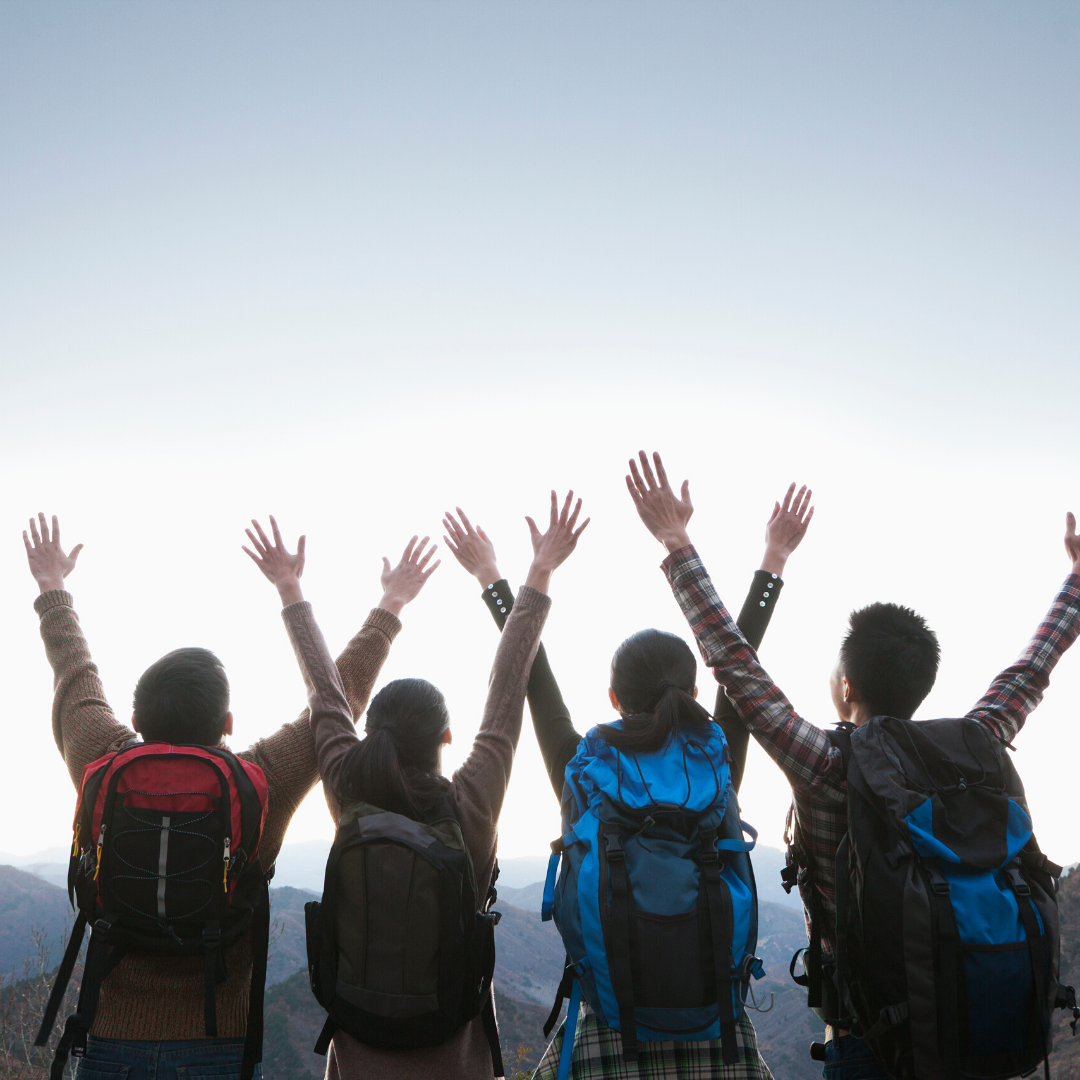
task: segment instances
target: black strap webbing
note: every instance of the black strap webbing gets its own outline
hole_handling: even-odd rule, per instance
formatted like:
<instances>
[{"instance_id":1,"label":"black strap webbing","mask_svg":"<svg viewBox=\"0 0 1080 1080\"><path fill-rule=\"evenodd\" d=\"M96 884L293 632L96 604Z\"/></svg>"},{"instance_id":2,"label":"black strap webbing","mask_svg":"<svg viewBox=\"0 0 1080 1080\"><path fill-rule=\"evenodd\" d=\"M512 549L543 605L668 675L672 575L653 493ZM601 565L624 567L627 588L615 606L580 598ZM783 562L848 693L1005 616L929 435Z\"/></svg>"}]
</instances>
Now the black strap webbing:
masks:
<instances>
[{"instance_id":1,"label":"black strap webbing","mask_svg":"<svg viewBox=\"0 0 1080 1080\"><path fill-rule=\"evenodd\" d=\"M46 1046L51 1035L56 1018L66 993L81 947L87 923L87 915L80 911L73 927L70 939L55 980L34 1045L40 1047Z\"/></svg>"},{"instance_id":2,"label":"black strap webbing","mask_svg":"<svg viewBox=\"0 0 1080 1080\"><path fill-rule=\"evenodd\" d=\"M106 939L108 924L103 921L97 924L93 930L88 948L76 1012L69 1017L58 1045L50 1071L50 1080L62 1080L70 1054L75 1049L85 1049L87 1035L92 1026L98 1002L101 985L109 970L108 960L109 948Z\"/></svg>"},{"instance_id":3,"label":"black strap webbing","mask_svg":"<svg viewBox=\"0 0 1080 1080\"><path fill-rule=\"evenodd\" d=\"M327 1053L329 1046L334 1034L336 1027L335 1023L332 1017L328 1016L319 1035L313 1050L316 1054L323 1055Z\"/></svg>"},{"instance_id":4,"label":"black strap webbing","mask_svg":"<svg viewBox=\"0 0 1080 1080\"><path fill-rule=\"evenodd\" d=\"M710 918L716 993L719 1011L723 1062L727 1065L736 1064L740 1061L733 1002L731 941L733 934L733 915L730 891L720 872L720 861L715 846L715 831L703 835L701 856L703 877Z\"/></svg>"},{"instance_id":5,"label":"black strap webbing","mask_svg":"<svg viewBox=\"0 0 1080 1080\"><path fill-rule=\"evenodd\" d=\"M563 1003L570 995L574 978L575 978L573 964L568 954L565 961L563 973L552 1009L544 1025L543 1031L545 1038L549 1038L551 1033L558 1021L562 1008Z\"/></svg>"},{"instance_id":6,"label":"black strap webbing","mask_svg":"<svg viewBox=\"0 0 1080 1080\"><path fill-rule=\"evenodd\" d=\"M835 977L837 1000L837 1019L845 1019L847 996L846 988L847 966L847 924L850 901L850 885L848 869L849 834L845 834L838 847L835 858L836 902Z\"/></svg>"},{"instance_id":7,"label":"black strap webbing","mask_svg":"<svg viewBox=\"0 0 1080 1080\"><path fill-rule=\"evenodd\" d=\"M938 974L937 985L939 1046L947 1077L959 1075L959 1056L961 1033L959 1019L960 970L961 958L959 936L951 901L949 883L936 866L927 863L927 878L930 887L929 898L938 937Z\"/></svg>"},{"instance_id":8,"label":"black strap webbing","mask_svg":"<svg viewBox=\"0 0 1080 1080\"><path fill-rule=\"evenodd\" d=\"M496 1078L503 1078L505 1074L498 1028L494 1007L494 989L489 989L482 1013L483 1026L491 1054L493 1073Z\"/></svg>"},{"instance_id":9,"label":"black strap webbing","mask_svg":"<svg viewBox=\"0 0 1080 1080\"><path fill-rule=\"evenodd\" d=\"M264 1018L263 1007L269 944L270 918L269 879L265 879L259 904L254 914L251 925L252 937L252 971L246 1032L240 1080L252 1080L256 1064L262 1061Z\"/></svg>"},{"instance_id":10,"label":"black strap webbing","mask_svg":"<svg viewBox=\"0 0 1080 1080\"><path fill-rule=\"evenodd\" d=\"M631 960L631 945L629 911L630 900L624 853L617 832L606 832L605 837L605 851L613 898L612 909L613 928L609 959L612 984L619 1010L620 1031L624 1062L636 1062L638 1057Z\"/></svg>"},{"instance_id":11,"label":"black strap webbing","mask_svg":"<svg viewBox=\"0 0 1080 1080\"><path fill-rule=\"evenodd\" d=\"M1033 974L1033 990L1039 1013L1039 1026L1045 1073L1045 1080L1050 1080L1047 1039L1049 1020L1047 1005L1047 981L1044 951L1044 937L1030 898L1030 887L1017 869L1008 867L1005 872L1014 893L1025 934Z\"/></svg>"},{"instance_id":12,"label":"black strap webbing","mask_svg":"<svg viewBox=\"0 0 1080 1080\"><path fill-rule=\"evenodd\" d=\"M220 932L216 922L209 923L203 933L204 953L204 1014L205 1036L209 1038L217 1038L216 995L216 978L220 945Z\"/></svg>"},{"instance_id":13,"label":"black strap webbing","mask_svg":"<svg viewBox=\"0 0 1080 1080\"><path fill-rule=\"evenodd\" d=\"M806 951L805 968L807 980L807 1004L809 1008L820 1008L822 1004L822 939L821 932L823 916L817 885L811 879L810 883L811 903L811 922L809 946Z\"/></svg>"}]
</instances>

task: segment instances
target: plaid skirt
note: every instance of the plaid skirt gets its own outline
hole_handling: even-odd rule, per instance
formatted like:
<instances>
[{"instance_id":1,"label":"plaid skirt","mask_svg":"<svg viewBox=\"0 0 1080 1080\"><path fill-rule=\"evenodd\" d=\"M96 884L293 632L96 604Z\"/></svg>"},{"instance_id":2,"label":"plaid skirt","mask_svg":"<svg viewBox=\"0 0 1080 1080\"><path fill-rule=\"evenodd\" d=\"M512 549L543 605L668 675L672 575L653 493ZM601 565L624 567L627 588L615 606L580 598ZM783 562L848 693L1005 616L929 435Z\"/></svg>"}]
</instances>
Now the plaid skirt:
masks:
<instances>
[{"instance_id":1,"label":"plaid skirt","mask_svg":"<svg viewBox=\"0 0 1080 1080\"><path fill-rule=\"evenodd\" d=\"M666 1041L662 1042L638 1042L638 1062L626 1064L622 1059L621 1034L599 1021L586 1002L581 1001L571 1068L571 1080L704 1080L772 1080L772 1075L759 1053L753 1023L745 1014L738 1020L736 1029L741 1061L737 1065L724 1065L720 1039L701 1042ZM533 1076L533 1080L556 1080L565 1029L565 1022L555 1034Z\"/></svg>"}]
</instances>

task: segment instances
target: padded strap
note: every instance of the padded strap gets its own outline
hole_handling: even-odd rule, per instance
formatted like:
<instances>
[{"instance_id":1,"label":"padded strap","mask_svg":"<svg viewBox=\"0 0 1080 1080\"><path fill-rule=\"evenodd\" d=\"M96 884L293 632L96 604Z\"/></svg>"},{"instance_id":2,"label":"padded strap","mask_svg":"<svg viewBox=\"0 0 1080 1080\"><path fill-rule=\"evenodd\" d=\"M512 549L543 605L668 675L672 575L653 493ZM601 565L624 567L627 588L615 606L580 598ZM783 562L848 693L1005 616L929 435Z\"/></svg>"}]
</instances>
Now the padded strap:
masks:
<instances>
[{"instance_id":1,"label":"padded strap","mask_svg":"<svg viewBox=\"0 0 1080 1080\"><path fill-rule=\"evenodd\" d=\"M620 1033L623 1047L623 1061L636 1062L638 1057L631 960L630 920L629 916L630 898L624 851L617 831L605 832L605 852L613 898L612 909L613 928L609 959L612 984L619 1010Z\"/></svg>"},{"instance_id":2,"label":"padded strap","mask_svg":"<svg viewBox=\"0 0 1080 1080\"><path fill-rule=\"evenodd\" d=\"M255 1065L262 1061L264 1017L264 995L268 957L270 920L269 879L264 879L260 900L252 920L252 973L249 1000L249 1007L240 1080L253 1080Z\"/></svg>"},{"instance_id":3,"label":"padded strap","mask_svg":"<svg viewBox=\"0 0 1080 1080\"><path fill-rule=\"evenodd\" d=\"M581 986L579 981L575 979L570 994L567 1018L564 1030L564 1036L558 1071L557 1080L569 1080L581 997Z\"/></svg>"},{"instance_id":4,"label":"padded strap","mask_svg":"<svg viewBox=\"0 0 1080 1080\"><path fill-rule=\"evenodd\" d=\"M703 833L701 851L702 873L710 919L716 992L719 1012L723 1062L727 1065L737 1064L740 1060L736 1033L736 1019L734 1013L732 982L733 960L731 950L733 931L733 915L730 891L720 872L720 861L715 846L715 832Z\"/></svg>"},{"instance_id":5,"label":"padded strap","mask_svg":"<svg viewBox=\"0 0 1080 1080\"><path fill-rule=\"evenodd\" d=\"M487 997L481 1013L485 1035L488 1042L492 1060L493 1074L499 1080L505 1076L505 1072L501 1050L501 1046L493 998L493 989L489 989Z\"/></svg>"},{"instance_id":6,"label":"padded strap","mask_svg":"<svg viewBox=\"0 0 1080 1080\"><path fill-rule=\"evenodd\" d=\"M332 1017L328 1016L323 1026L313 1049L316 1054L325 1055L327 1052L335 1031L336 1025Z\"/></svg>"},{"instance_id":7,"label":"padded strap","mask_svg":"<svg viewBox=\"0 0 1080 1080\"><path fill-rule=\"evenodd\" d=\"M46 1046L51 1035L56 1018L63 1001L75 965L80 951L87 923L86 912L80 911L73 927L70 939L55 980L34 1045L40 1047Z\"/></svg>"}]
</instances>

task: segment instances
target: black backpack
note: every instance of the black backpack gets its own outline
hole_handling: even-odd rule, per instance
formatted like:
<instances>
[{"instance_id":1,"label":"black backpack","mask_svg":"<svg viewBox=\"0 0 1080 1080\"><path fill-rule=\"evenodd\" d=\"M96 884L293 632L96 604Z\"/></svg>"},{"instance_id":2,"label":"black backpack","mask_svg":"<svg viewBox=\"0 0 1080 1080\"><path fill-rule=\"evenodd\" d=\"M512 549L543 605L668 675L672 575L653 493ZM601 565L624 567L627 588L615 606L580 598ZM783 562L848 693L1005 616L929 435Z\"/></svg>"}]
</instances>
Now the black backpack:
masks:
<instances>
[{"instance_id":1,"label":"black backpack","mask_svg":"<svg viewBox=\"0 0 1080 1080\"><path fill-rule=\"evenodd\" d=\"M844 756L848 788L848 831L837 851L837 931L835 971L819 973L828 1020L865 1040L880 1065L897 1080L948 1080L1026 1076L1043 1064L1049 1079L1050 1017L1054 1007L1069 1007L1080 1018L1072 988L1059 986L1059 924L1055 892L1061 869L1040 852L1033 835L1023 787L1003 744L987 728L967 718L918 722L878 716L856 730L846 724L829 734Z\"/></svg>"},{"instance_id":2,"label":"black backpack","mask_svg":"<svg viewBox=\"0 0 1080 1080\"><path fill-rule=\"evenodd\" d=\"M74 840L68 873L69 895L79 912L34 1045L46 1046L78 956L87 924L92 930L76 1012L67 1020L51 1069L52 1080L61 1080L69 1054L82 1055L95 1016L101 985L118 961L126 954L204 957L205 1037L217 1037L215 986L226 979L223 950L251 928L253 959L250 1005L241 1077L250 1080L262 1051L262 1009L269 925L268 875L262 869L258 853L267 807L267 784L261 768L219 747L131 741L128 745L85 766L74 821Z\"/></svg>"},{"instance_id":3,"label":"black backpack","mask_svg":"<svg viewBox=\"0 0 1080 1080\"><path fill-rule=\"evenodd\" d=\"M313 994L329 1015L314 1050L325 1055L334 1032L340 1030L369 1045L394 1051L437 1046L481 1014L492 1055L494 1076L504 1075L491 991L495 959L494 930L500 915L489 910L496 897L497 863L484 905L478 904L474 870L449 798L443 798L429 820L422 822L359 802L342 810L326 869L322 901L305 904L309 974Z\"/></svg>"}]
</instances>

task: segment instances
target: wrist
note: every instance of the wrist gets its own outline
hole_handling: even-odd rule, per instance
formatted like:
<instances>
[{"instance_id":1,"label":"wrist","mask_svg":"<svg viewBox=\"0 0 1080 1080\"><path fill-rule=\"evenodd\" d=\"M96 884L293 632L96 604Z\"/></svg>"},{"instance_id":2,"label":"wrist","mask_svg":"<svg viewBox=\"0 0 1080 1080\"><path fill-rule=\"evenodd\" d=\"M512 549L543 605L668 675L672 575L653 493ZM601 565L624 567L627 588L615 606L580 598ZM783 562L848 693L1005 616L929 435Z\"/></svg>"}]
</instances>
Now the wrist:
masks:
<instances>
[{"instance_id":1,"label":"wrist","mask_svg":"<svg viewBox=\"0 0 1080 1080\"><path fill-rule=\"evenodd\" d=\"M58 576L39 579L38 580L40 594L44 594L51 591L63 591L65 587L62 575L56 575Z\"/></svg>"},{"instance_id":2,"label":"wrist","mask_svg":"<svg viewBox=\"0 0 1080 1080\"><path fill-rule=\"evenodd\" d=\"M767 547L764 554L760 569L767 572L782 576L787 560L787 554L777 549L771 547Z\"/></svg>"},{"instance_id":3,"label":"wrist","mask_svg":"<svg viewBox=\"0 0 1080 1080\"><path fill-rule=\"evenodd\" d=\"M283 607L286 607L304 600L299 580L293 577L293 579L277 584L278 593Z\"/></svg>"},{"instance_id":4,"label":"wrist","mask_svg":"<svg viewBox=\"0 0 1080 1080\"><path fill-rule=\"evenodd\" d=\"M385 610L399 618L408 601L404 598L389 592L385 592L378 605L379 608Z\"/></svg>"},{"instance_id":5,"label":"wrist","mask_svg":"<svg viewBox=\"0 0 1080 1080\"><path fill-rule=\"evenodd\" d=\"M669 554L690 545L690 540L688 534L684 529L679 531L665 534L658 537L660 541L665 547Z\"/></svg>"},{"instance_id":6,"label":"wrist","mask_svg":"<svg viewBox=\"0 0 1080 1080\"><path fill-rule=\"evenodd\" d=\"M546 594L548 592L552 570L544 567L533 564L530 568L525 581L525 585L538 591Z\"/></svg>"},{"instance_id":7,"label":"wrist","mask_svg":"<svg viewBox=\"0 0 1080 1080\"><path fill-rule=\"evenodd\" d=\"M497 581L501 580L501 576L497 567L494 563L478 568L473 575L480 584L483 589L486 589Z\"/></svg>"}]
</instances>

